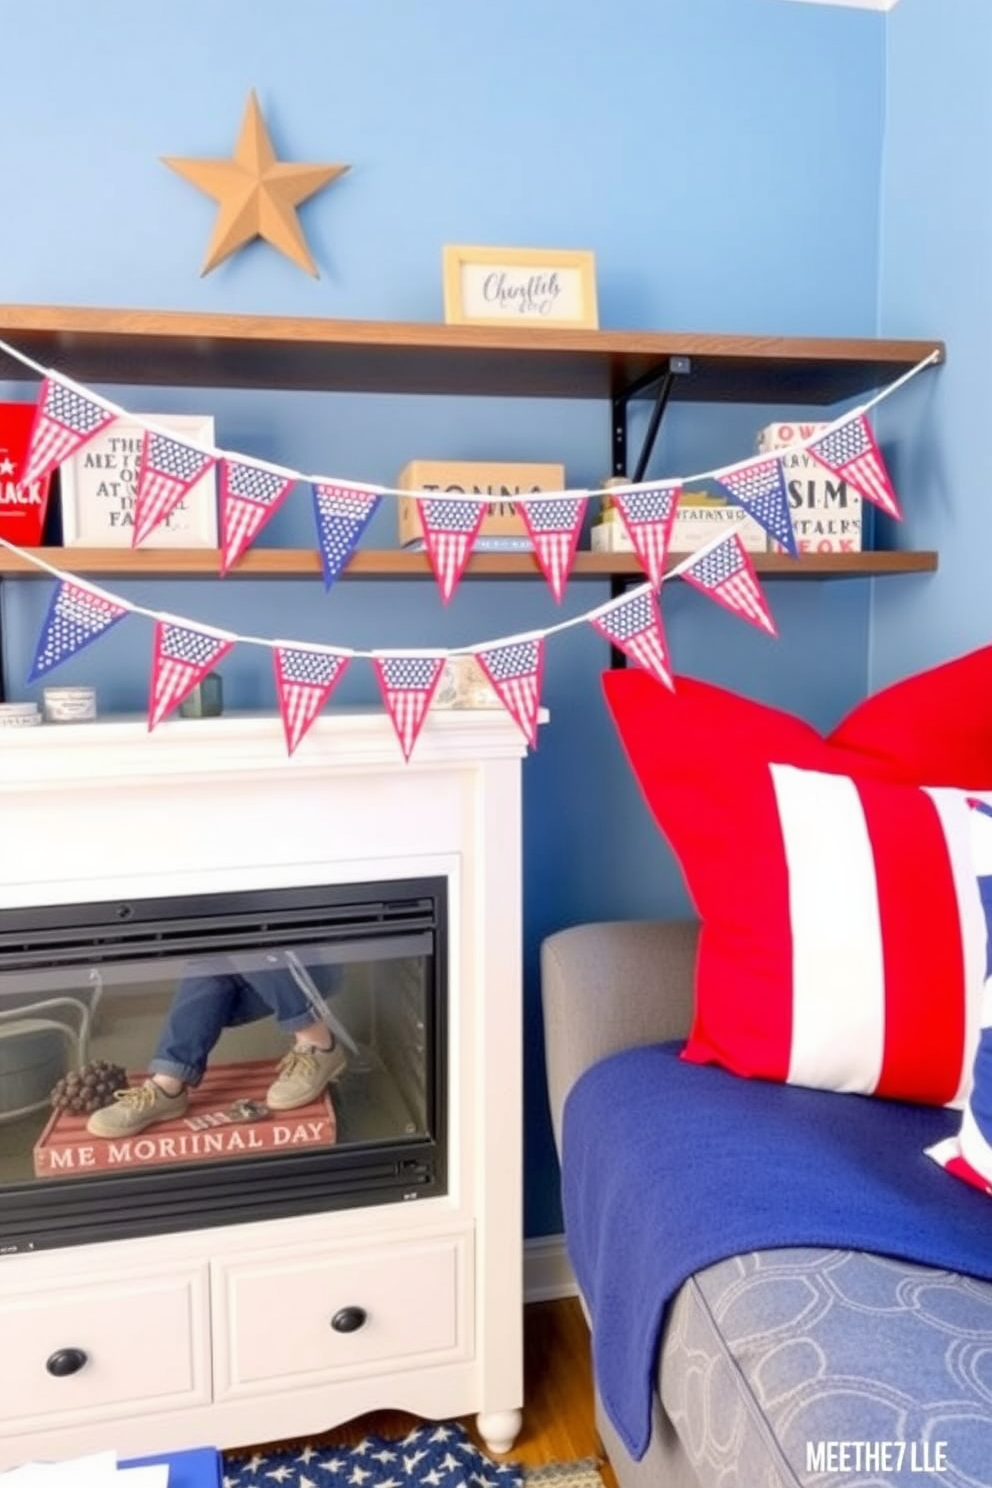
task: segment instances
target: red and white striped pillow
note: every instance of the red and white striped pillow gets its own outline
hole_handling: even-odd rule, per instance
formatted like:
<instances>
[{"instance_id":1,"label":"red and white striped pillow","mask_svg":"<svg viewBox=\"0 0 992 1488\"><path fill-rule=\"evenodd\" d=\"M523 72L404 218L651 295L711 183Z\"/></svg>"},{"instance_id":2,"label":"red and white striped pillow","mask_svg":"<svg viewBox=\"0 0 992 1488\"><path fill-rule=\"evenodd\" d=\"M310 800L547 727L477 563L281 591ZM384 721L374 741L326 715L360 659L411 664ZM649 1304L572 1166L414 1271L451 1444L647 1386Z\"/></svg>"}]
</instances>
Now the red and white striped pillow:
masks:
<instances>
[{"instance_id":1,"label":"red and white striped pillow","mask_svg":"<svg viewBox=\"0 0 992 1488\"><path fill-rule=\"evenodd\" d=\"M603 677L607 700L638 783L680 865L701 923L694 1018L684 1057L720 1065L741 1075L936 1104L960 1104L968 1091L984 981L985 928L968 846L969 798L992 787L992 655L989 646L869 697L828 737L793 716L694 679L677 678L674 693L636 670L614 671Z\"/></svg>"},{"instance_id":2,"label":"red and white striped pillow","mask_svg":"<svg viewBox=\"0 0 992 1488\"><path fill-rule=\"evenodd\" d=\"M684 1054L689 1061L719 1064L739 1073L808 1086L938 1104L960 1104L967 1094L978 1033L986 963L986 926L971 855L969 794L949 788L921 788L773 764L767 766L771 796L734 807L737 836L707 876L725 878L723 893L743 893L736 912L704 916L695 1020ZM704 897L714 904L712 883Z\"/></svg>"}]
</instances>

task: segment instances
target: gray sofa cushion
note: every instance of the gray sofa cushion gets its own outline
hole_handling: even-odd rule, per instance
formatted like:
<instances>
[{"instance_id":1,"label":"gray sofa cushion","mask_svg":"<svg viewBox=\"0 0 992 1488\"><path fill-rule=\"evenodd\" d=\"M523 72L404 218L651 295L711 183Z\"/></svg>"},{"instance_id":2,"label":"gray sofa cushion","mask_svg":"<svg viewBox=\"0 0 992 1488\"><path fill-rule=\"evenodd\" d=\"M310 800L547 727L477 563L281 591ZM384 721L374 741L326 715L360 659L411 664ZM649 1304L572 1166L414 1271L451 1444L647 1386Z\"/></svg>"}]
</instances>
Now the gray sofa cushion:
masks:
<instances>
[{"instance_id":1,"label":"gray sofa cushion","mask_svg":"<svg viewBox=\"0 0 992 1488\"><path fill-rule=\"evenodd\" d=\"M992 1284L859 1252L796 1248L740 1255L698 1272L681 1290L671 1310L662 1350L660 1396L703 1488L779 1488L783 1485L869 1484L874 1488L911 1484L987 1484L992 1478ZM831 1442L895 1444L878 1470L842 1470L830 1471L816 1446ZM945 1442L947 1468L934 1472ZM856 1462L859 1448L851 1447L847 1460Z\"/></svg>"}]
</instances>

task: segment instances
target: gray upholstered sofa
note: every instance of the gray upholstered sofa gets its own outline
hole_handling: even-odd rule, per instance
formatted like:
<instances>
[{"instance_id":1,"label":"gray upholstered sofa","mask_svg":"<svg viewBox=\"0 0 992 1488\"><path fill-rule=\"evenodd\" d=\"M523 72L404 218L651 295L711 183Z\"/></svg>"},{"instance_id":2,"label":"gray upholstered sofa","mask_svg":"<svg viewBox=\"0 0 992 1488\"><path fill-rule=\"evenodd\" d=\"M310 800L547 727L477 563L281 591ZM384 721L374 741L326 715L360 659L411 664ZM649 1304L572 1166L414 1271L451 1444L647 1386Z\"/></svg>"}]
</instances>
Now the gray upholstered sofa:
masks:
<instances>
[{"instance_id":1,"label":"gray upholstered sofa","mask_svg":"<svg viewBox=\"0 0 992 1488\"><path fill-rule=\"evenodd\" d=\"M622 1488L776 1488L804 1483L827 1488L892 1488L924 1483L933 1488L992 1483L992 1283L860 1251L795 1247L732 1255L695 1273L683 1284L668 1309L661 1340L648 1450L639 1461L627 1451L597 1393L597 1426ZM542 946L542 985L548 1084L556 1140L562 1152L563 1109L570 1090L583 1073L619 1051L681 1038L689 1024L697 928L694 923L619 922L575 927L550 936Z\"/></svg>"}]
</instances>

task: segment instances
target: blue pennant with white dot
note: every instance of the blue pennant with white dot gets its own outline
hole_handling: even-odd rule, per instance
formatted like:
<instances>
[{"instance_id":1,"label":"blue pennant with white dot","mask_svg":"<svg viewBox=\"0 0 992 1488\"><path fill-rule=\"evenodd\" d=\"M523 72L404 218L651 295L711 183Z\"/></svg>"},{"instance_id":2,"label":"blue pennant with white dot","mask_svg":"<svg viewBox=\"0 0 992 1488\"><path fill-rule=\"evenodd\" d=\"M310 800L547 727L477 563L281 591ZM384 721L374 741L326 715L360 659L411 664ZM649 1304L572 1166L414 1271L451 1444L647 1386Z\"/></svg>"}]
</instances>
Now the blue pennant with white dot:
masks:
<instances>
[{"instance_id":1,"label":"blue pennant with white dot","mask_svg":"<svg viewBox=\"0 0 992 1488\"><path fill-rule=\"evenodd\" d=\"M29 681L47 673L102 634L128 613L127 608L110 597L96 592L74 582L64 580L59 582L51 601L36 649Z\"/></svg>"},{"instance_id":2,"label":"blue pennant with white dot","mask_svg":"<svg viewBox=\"0 0 992 1488\"><path fill-rule=\"evenodd\" d=\"M223 1488L522 1488L523 1476L519 1463L497 1463L478 1449L458 1422L420 1425L398 1441L369 1434L351 1448L312 1445L244 1456L235 1452L224 1456Z\"/></svg>"}]
</instances>

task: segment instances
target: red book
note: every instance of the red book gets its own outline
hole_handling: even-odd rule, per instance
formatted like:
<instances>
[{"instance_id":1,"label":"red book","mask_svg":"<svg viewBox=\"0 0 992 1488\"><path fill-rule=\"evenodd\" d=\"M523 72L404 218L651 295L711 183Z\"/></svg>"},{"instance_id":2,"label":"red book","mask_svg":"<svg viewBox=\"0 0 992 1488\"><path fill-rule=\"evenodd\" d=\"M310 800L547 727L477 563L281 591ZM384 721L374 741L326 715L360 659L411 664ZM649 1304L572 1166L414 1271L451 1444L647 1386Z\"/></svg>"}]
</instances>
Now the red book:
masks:
<instances>
[{"instance_id":1,"label":"red book","mask_svg":"<svg viewBox=\"0 0 992 1488\"><path fill-rule=\"evenodd\" d=\"M0 403L0 537L23 547L40 546L50 490L50 476L27 487L21 485L17 478L26 458L36 406L31 403Z\"/></svg>"}]
</instances>

